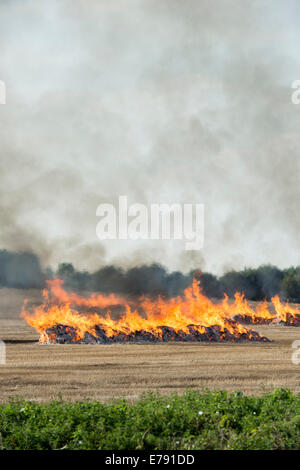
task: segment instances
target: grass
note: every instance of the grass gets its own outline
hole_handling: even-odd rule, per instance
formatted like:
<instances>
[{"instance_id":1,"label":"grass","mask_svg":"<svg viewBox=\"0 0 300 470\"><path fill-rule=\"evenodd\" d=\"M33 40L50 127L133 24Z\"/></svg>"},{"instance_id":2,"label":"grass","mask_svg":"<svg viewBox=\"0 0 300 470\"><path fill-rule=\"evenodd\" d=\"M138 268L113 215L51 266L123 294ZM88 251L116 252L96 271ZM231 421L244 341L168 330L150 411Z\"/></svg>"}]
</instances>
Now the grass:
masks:
<instances>
[{"instance_id":1,"label":"grass","mask_svg":"<svg viewBox=\"0 0 300 470\"><path fill-rule=\"evenodd\" d=\"M300 448L300 394L294 394L287 389L277 389L270 393L259 396L246 396L241 392L212 391L199 392L194 390L188 391L183 395L174 394L168 396L151 393L147 393L135 403L130 403L123 398L106 404L96 401L74 402L66 402L58 400L45 404L14 399L8 404L0 404L0 445L2 449L106 449L110 450L137 449L161 450L168 449L296 449Z\"/></svg>"}]
</instances>

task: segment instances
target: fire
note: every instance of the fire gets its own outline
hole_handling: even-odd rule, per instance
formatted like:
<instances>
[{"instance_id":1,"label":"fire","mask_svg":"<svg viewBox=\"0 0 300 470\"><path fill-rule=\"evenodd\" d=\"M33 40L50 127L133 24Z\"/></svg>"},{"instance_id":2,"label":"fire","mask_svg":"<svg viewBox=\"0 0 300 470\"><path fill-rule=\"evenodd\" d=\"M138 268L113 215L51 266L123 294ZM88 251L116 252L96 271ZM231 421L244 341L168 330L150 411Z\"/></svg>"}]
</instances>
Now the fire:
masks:
<instances>
[{"instance_id":1,"label":"fire","mask_svg":"<svg viewBox=\"0 0 300 470\"><path fill-rule=\"evenodd\" d=\"M300 312L297 308L293 307L287 302L284 304L281 303L278 294L271 299L276 313L277 319L281 322L286 323L284 324L295 326L300 325Z\"/></svg>"},{"instance_id":2,"label":"fire","mask_svg":"<svg viewBox=\"0 0 300 470\"><path fill-rule=\"evenodd\" d=\"M48 302L52 301L61 304L72 304L80 306L105 308L109 306L116 305L123 305L127 302L121 297L113 294L106 295L96 294L92 293L88 299L84 297L80 296L73 292L68 292L63 289L63 285L64 281L60 279L56 279L51 281L47 281L48 289L43 289L43 296Z\"/></svg>"},{"instance_id":3,"label":"fire","mask_svg":"<svg viewBox=\"0 0 300 470\"><path fill-rule=\"evenodd\" d=\"M300 310L291 306L288 302L282 303L278 295L271 298L271 305L270 308L266 300L262 303L258 304L255 308L251 307L246 299L245 299L243 294L236 293L234 297L234 301L232 305L226 305L225 309L232 318L248 323L257 324L282 324L290 326L300 326Z\"/></svg>"},{"instance_id":4,"label":"fire","mask_svg":"<svg viewBox=\"0 0 300 470\"><path fill-rule=\"evenodd\" d=\"M47 281L47 287L43 292L44 303L32 309L28 308L28 302L24 304L21 315L32 326L40 333L40 341L53 343L58 342L94 342L99 343L133 341L226 341L255 340L266 341L267 339L236 321L234 317L238 314L252 316L252 310L242 295L238 293L233 304L229 304L227 296L220 304L215 304L201 292L200 282L195 279L190 287L186 288L183 295L168 299L158 298L154 300L147 297L140 298L134 308L123 296L92 294L88 299L73 292L68 292L64 289L62 280L57 279L53 281ZM117 321L111 317L111 306L118 306L123 309L123 313ZM104 310L100 315L98 309Z\"/></svg>"}]
</instances>

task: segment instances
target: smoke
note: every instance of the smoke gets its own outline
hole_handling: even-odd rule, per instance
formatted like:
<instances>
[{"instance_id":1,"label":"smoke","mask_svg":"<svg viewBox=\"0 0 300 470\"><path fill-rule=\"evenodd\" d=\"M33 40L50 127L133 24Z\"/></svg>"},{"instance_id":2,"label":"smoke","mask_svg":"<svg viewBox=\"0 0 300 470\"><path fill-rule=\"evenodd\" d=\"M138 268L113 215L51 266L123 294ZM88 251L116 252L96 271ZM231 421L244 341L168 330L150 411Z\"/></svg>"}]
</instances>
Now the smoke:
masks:
<instances>
[{"instance_id":1,"label":"smoke","mask_svg":"<svg viewBox=\"0 0 300 470\"><path fill-rule=\"evenodd\" d=\"M0 286L3 287L28 288L42 288L44 281L44 275L42 272L39 261L36 255L27 252L19 253L14 253L4 250L0 250Z\"/></svg>"},{"instance_id":2,"label":"smoke","mask_svg":"<svg viewBox=\"0 0 300 470\"><path fill-rule=\"evenodd\" d=\"M291 104L291 82L299 78L298 25L299 4L295 1L263 0L193 0L186 2L175 0L121 0L117 2L87 0L4 1L0 4L0 78L7 83L7 104L0 107L1 176L0 245L8 250L35 251L44 265L56 266L62 260L74 263L82 269L96 270L99 265L114 264L127 270L137 265L162 263L171 270L188 272L195 267L217 273L271 262L281 268L300 263L299 228L299 161L298 138L300 108ZM96 207L103 202L117 203L119 194L127 195L130 203L205 203L205 241L203 251L194 253L186 252L182 241L99 241L96 237Z\"/></svg>"}]
</instances>

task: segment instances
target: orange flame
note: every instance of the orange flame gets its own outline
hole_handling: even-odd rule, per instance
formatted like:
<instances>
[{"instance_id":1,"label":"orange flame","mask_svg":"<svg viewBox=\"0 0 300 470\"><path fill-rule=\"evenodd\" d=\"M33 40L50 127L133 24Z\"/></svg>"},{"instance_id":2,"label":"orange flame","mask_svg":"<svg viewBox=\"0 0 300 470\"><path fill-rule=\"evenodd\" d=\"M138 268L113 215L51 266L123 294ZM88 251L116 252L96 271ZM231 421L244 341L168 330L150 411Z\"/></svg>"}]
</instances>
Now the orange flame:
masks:
<instances>
[{"instance_id":1,"label":"orange flame","mask_svg":"<svg viewBox=\"0 0 300 470\"><path fill-rule=\"evenodd\" d=\"M271 299L271 300L275 310L278 321L291 325L299 325L300 323L300 312L297 308L293 307L287 302L283 305L280 300L278 294Z\"/></svg>"},{"instance_id":2,"label":"orange flame","mask_svg":"<svg viewBox=\"0 0 300 470\"><path fill-rule=\"evenodd\" d=\"M270 312L266 302L253 311L243 294L236 293L234 302L230 304L226 295L221 303L215 304L201 292L200 281L194 279L192 285L185 290L183 295L168 299L158 298L154 300L147 297L141 297L137 304L137 308L133 308L123 296L92 294L87 299L73 292L64 291L62 280L58 279L52 281L47 281L47 287L43 292L44 302L33 309L27 308L28 302L24 303L21 316L40 333L40 342L50 341L55 342L55 337L49 337L47 330L58 325L62 325L73 328L76 332L75 340L82 340L86 333L95 334L95 327L100 325L108 337L121 333L127 334L138 331L154 332L158 338L162 335L160 327L165 326L173 328L175 332L189 332L188 325L196 325L199 332L204 332L206 327L217 326L221 333L226 331L237 336L245 334L251 338L251 330L232 319L239 314L243 318L250 318L252 323L256 323L255 319L263 319L272 320L286 316L286 306L282 306L278 298L272 299L276 309L275 315ZM109 307L119 305L125 310L120 319L116 320L111 318ZM104 309L104 314L96 312L97 308Z\"/></svg>"},{"instance_id":3,"label":"orange flame","mask_svg":"<svg viewBox=\"0 0 300 470\"><path fill-rule=\"evenodd\" d=\"M68 292L62 288L64 281L59 279L45 281L47 282L47 289L43 289L43 297L49 301L54 302L61 304L72 304L80 306L104 308L115 305L124 305L127 303L123 297L117 296L114 294L104 295L92 293L89 298L82 297L73 292Z\"/></svg>"}]
</instances>

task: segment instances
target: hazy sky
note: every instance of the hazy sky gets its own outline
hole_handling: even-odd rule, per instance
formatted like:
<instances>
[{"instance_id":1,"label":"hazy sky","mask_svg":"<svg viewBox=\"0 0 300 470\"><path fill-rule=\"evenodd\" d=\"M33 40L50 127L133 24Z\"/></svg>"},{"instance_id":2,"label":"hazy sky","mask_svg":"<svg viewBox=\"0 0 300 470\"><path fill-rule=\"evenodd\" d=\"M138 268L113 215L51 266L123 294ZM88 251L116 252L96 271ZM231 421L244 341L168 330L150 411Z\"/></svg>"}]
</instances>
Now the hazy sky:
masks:
<instances>
[{"instance_id":1,"label":"hazy sky","mask_svg":"<svg viewBox=\"0 0 300 470\"><path fill-rule=\"evenodd\" d=\"M173 269L187 270L197 267L218 273L228 269L270 263L283 267L300 264L299 156L300 107L291 103L291 82L300 78L299 25L300 4L295 0L188 0L0 0L0 77L7 85L7 105L0 105L1 186L0 211L0 247L17 250L30 249L40 255L44 265L70 260L80 269L97 267L107 262L125 266L158 261ZM205 203L205 243L201 252L185 252L183 242L118 241L100 242L96 237L96 208L102 202L116 202L119 195L127 195L130 203Z\"/></svg>"}]
</instances>

